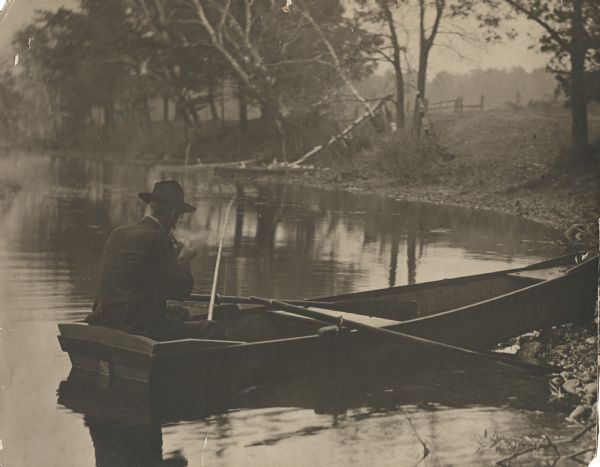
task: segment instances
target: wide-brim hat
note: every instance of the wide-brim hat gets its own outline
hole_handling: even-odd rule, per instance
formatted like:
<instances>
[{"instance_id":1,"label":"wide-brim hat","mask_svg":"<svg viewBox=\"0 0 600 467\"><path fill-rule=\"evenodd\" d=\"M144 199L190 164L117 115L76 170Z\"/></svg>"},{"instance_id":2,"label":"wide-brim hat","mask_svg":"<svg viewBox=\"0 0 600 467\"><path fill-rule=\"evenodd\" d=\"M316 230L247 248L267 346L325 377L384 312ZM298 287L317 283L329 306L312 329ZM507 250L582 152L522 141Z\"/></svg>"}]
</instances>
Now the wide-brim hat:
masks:
<instances>
[{"instance_id":1,"label":"wide-brim hat","mask_svg":"<svg viewBox=\"0 0 600 467\"><path fill-rule=\"evenodd\" d=\"M167 180L163 181L155 182L152 192L141 192L137 194L139 198L146 203L150 203L154 202L162 204L168 204L176 206L183 212L194 212L196 208L185 202L183 189L177 181L173 180Z\"/></svg>"}]
</instances>

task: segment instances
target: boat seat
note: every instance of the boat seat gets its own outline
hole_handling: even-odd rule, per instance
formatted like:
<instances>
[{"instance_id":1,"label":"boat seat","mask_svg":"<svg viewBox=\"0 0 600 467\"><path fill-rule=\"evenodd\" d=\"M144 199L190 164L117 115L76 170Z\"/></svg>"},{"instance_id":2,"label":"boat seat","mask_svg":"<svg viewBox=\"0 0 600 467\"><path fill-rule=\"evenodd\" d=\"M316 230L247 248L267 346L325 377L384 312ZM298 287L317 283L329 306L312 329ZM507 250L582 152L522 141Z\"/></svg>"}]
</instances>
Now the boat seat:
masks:
<instances>
[{"instance_id":1,"label":"boat seat","mask_svg":"<svg viewBox=\"0 0 600 467\"><path fill-rule=\"evenodd\" d=\"M328 308L332 310L354 313L358 315L366 315L375 316L385 319L403 321L415 318L419 315L419 307L417 301L413 300L400 300L384 296L382 297L376 297L359 299L343 300L334 302Z\"/></svg>"},{"instance_id":2,"label":"boat seat","mask_svg":"<svg viewBox=\"0 0 600 467\"><path fill-rule=\"evenodd\" d=\"M313 307L309 307L306 309L317 311L320 313L328 315L334 318L342 317L342 319L350 320L371 326L382 328L397 325L401 323L400 321L392 320L373 316L369 316L347 312ZM289 314L290 316L299 317L296 315L282 311L281 314ZM312 318L304 318L308 320Z\"/></svg>"},{"instance_id":3,"label":"boat seat","mask_svg":"<svg viewBox=\"0 0 600 467\"><path fill-rule=\"evenodd\" d=\"M520 271L521 272L508 273L507 275L511 277L516 277L520 278L533 279L539 282L549 280L563 276L566 272L567 268L563 266L558 266L558 267L539 269Z\"/></svg>"}]
</instances>

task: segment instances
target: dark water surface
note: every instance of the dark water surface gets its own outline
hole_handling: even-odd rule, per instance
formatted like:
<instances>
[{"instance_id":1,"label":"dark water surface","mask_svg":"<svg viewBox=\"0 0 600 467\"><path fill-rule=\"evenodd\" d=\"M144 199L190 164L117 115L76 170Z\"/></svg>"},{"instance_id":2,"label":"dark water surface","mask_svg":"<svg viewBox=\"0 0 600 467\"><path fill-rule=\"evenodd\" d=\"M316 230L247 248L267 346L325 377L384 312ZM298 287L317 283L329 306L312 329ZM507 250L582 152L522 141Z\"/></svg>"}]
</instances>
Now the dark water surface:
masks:
<instances>
[{"instance_id":1,"label":"dark water surface","mask_svg":"<svg viewBox=\"0 0 600 467\"><path fill-rule=\"evenodd\" d=\"M146 465L164 457L166 465L316 466L321 465L414 465L423 455L422 439L430 453L420 465L487 465L502 457L489 442L491 435L510 437L542 431L555 436L565 413L549 410L546 378L500 368L450 368L364 378L359 374L301 385L249 388L230 408L190 421L164 424L140 423L123 415L122 424L98 421L98 412L110 412L112 407L67 408L57 401L57 387L69 374L70 362L57 343L57 322L81 320L93 299L103 245L112 228L139 218L145 208L135 195L168 174L141 166L28 156L0 158L0 180L19 180L20 189L0 189L0 465L8 466ZM229 220L221 267L220 293L288 298L322 296L425 281L521 266L562 253L552 241L554 232L513 217L356 195L272 184L247 184L236 188L243 194ZM204 174L170 174L180 180L199 209L181 223L176 234L200 247L193 268L197 292L207 292L211 284L219 233L229 198L237 190L233 184L211 180Z\"/></svg>"}]
</instances>

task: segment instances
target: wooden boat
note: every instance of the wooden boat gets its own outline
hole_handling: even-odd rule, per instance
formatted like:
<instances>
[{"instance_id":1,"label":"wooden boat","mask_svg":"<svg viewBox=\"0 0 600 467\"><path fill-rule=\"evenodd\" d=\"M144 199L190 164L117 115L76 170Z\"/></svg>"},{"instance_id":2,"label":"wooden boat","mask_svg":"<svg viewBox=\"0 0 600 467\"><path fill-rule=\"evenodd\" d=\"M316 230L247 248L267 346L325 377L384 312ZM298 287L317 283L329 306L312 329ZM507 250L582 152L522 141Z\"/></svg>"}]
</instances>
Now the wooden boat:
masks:
<instances>
[{"instance_id":1,"label":"wooden boat","mask_svg":"<svg viewBox=\"0 0 600 467\"><path fill-rule=\"evenodd\" d=\"M59 341L63 350L68 352L75 372L97 384L137 392L157 394L167 393L176 386L203 387L210 383L237 385L273 375L292 376L346 366L353 368L378 365L410 366L462 356L427 344L387 338L378 334L329 325L323 321L263 307L254 307L231 314L215 315L232 339L227 341L192 339L161 342L111 329L79 323L59 324ZM593 316L597 299L598 257L577 263L575 253L525 267L424 283L315 299L324 302L353 304L351 311L319 310L330 315L470 349L489 349L495 344L533 330L578 320L590 320Z\"/></svg>"}]
</instances>

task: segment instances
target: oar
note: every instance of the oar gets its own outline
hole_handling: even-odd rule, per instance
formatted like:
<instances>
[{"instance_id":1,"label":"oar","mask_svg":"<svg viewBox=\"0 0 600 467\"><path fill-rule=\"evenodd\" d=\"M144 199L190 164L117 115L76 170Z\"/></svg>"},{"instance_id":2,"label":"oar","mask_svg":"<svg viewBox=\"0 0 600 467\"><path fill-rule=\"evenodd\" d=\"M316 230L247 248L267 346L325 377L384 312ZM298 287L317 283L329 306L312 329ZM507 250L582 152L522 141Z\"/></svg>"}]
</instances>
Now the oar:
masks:
<instances>
[{"instance_id":1,"label":"oar","mask_svg":"<svg viewBox=\"0 0 600 467\"><path fill-rule=\"evenodd\" d=\"M214 294L214 303L218 305L221 304L241 304L260 305L264 305L264 299L261 299L254 297L230 296L218 294ZM280 301L299 306L308 306L326 308L334 305L334 302L313 301L303 300L290 300L284 299ZM197 302L210 302L213 297L212 295L192 294L186 298L186 301Z\"/></svg>"},{"instance_id":2,"label":"oar","mask_svg":"<svg viewBox=\"0 0 600 467\"><path fill-rule=\"evenodd\" d=\"M343 321L349 325L357 329L388 336L399 340L416 342L423 345L449 350L471 356L492 361L500 365L522 369L549 371L550 369L528 363L517 361L507 361L502 358L498 358L494 355L476 351L433 340L373 326L360 322L344 318ZM257 297L249 297L256 301L270 307L275 307L288 312L334 324L338 324L339 320L337 317L312 309L290 304L282 301Z\"/></svg>"},{"instance_id":3,"label":"oar","mask_svg":"<svg viewBox=\"0 0 600 467\"><path fill-rule=\"evenodd\" d=\"M245 297L235 296L227 296L215 294L215 303L264 305L270 308L279 308L288 312L335 324L339 323L338 318L306 307L314 307L328 309L336 311L344 311L345 305L353 311L357 310L353 300L347 300L343 302L324 302L304 300L281 300L269 299L252 296ZM524 362L507 355L497 354L493 352L480 352L432 340L369 325L349 319L343 318L344 322L359 329L387 335L394 338L411 340L425 345L429 345L486 359L507 367L547 372L548 373L559 372L560 368ZM192 294L187 300L198 302L207 302L211 300L211 295ZM369 306L364 298L355 301L364 306Z\"/></svg>"},{"instance_id":4,"label":"oar","mask_svg":"<svg viewBox=\"0 0 600 467\"><path fill-rule=\"evenodd\" d=\"M228 222L230 210L235 201L236 197L234 196L230 201L228 205L226 210L224 223L220 237L217 255L212 288L209 302L208 315L208 320L212 320L213 316L215 298L220 261L224 238Z\"/></svg>"},{"instance_id":5,"label":"oar","mask_svg":"<svg viewBox=\"0 0 600 467\"><path fill-rule=\"evenodd\" d=\"M331 310L350 312L359 312L366 309L380 317L399 321L413 318L417 316L417 303L413 301L400 301L396 300L379 298L369 299L360 298L351 300L331 301L299 300L278 299L279 301L299 306L325 308ZM215 304L239 304L264 305L264 302L254 297L230 296L215 294ZM192 294L185 300L196 302L210 302L212 295Z\"/></svg>"}]
</instances>

